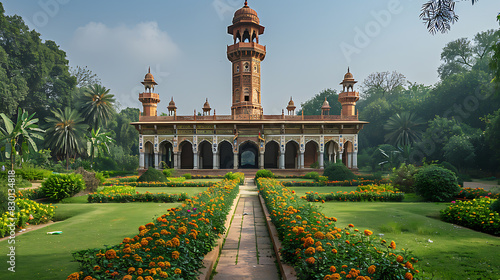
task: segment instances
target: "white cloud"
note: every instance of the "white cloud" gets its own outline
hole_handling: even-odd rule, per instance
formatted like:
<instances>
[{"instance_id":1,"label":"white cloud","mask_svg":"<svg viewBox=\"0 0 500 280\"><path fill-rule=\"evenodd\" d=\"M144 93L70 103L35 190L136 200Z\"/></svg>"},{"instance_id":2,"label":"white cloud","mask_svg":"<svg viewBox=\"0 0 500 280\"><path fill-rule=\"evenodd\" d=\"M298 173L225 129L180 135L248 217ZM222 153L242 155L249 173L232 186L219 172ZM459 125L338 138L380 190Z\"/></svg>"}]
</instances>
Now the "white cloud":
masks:
<instances>
[{"instance_id":1,"label":"white cloud","mask_svg":"<svg viewBox=\"0 0 500 280\"><path fill-rule=\"evenodd\" d=\"M168 73L159 70L166 70L171 62L180 55L180 50L165 31L161 30L156 22L143 22L131 27L124 25L110 27L102 23L91 22L86 25L77 29L74 33L68 53L72 66L87 66L99 76L104 86L109 87L122 106L138 106L137 94L140 90L140 83L148 66L151 66L151 71L158 83L165 79Z\"/></svg>"}]
</instances>

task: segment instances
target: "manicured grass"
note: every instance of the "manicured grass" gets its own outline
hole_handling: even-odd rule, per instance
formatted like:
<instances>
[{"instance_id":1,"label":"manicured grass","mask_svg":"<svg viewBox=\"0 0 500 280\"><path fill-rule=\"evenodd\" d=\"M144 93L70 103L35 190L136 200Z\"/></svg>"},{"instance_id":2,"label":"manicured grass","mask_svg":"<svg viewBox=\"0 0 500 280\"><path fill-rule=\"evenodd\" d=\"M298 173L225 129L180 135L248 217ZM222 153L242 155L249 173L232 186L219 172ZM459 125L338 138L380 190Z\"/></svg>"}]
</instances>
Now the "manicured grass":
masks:
<instances>
[{"instance_id":1,"label":"manicured grass","mask_svg":"<svg viewBox=\"0 0 500 280\"><path fill-rule=\"evenodd\" d=\"M295 187L287 187L291 190L294 190L295 192L299 197L304 196L306 192L310 192L327 193L342 191L342 192L347 191L347 192L354 191L355 191L357 187L351 187L353 186L345 187L340 186L342 187L334 186L336 187L327 186L323 187L311 186L299 186Z\"/></svg>"},{"instance_id":2,"label":"manicured grass","mask_svg":"<svg viewBox=\"0 0 500 280\"><path fill-rule=\"evenodd\" d=\"M119 243L126 237L134 237L138 232L138 227L152 221L153 218L165 213L169 208L178 206L178 203L138 203L116 204L57 204L55 220L64 220L38 230L26 233L16 237L16 273L8 273L7 268L8 264L4 261L0 264L1 280L34 279L41 280L66 279L69 274L78 271L78 263L74 262L71 253L78 250L101 247L105 245L114 245ZM0 246L0 256L7 256L7 241L1 241ZM63 231L62 235L46 235L51 231Z\"/></svg>"},{"instance_id":3,"label":"manicured grass","mask_svg":"<svg viewBox=\"0 0 500 280\"><path fill-rule=\"evenodd\" d=\"M186 180L183 182L190 183L195 183L212 182L219 182L223 180L224 179L221 178L217 179L192 179Z\"/></svg>"},{"instance_id":4,"label":"manicured grass","mask_svg":"<svg viewBox=\"0 0 500 280\"><path fill-rule=\"evenodd\" d=\"M337 227L346 227L350 222L361 231L368 229L372 230L375 236L385 234L381 237L389 242L393 239L399 248L406 248L411 250L420 260L418 264L426 279L500 279L500 253L500 238L443 222L439 220L439 211L447 206L443 203L411 203L351 202L328 202L320 205L325 215L338 218Z\"/></svg>"}]
</instances>

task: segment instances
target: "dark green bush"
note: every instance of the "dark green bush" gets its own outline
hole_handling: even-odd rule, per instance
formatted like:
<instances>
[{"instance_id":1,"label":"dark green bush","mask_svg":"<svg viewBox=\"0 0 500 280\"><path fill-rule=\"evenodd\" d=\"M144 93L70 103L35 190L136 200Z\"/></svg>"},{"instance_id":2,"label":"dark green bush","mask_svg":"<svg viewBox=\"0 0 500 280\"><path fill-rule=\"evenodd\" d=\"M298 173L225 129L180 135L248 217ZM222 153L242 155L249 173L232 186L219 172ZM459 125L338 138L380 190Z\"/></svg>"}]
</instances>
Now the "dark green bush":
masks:
<instances>
[{"instance_id":1,"label":"dark green bush","mask_svg":"<svg viewBox=\"0 0 500 280\"><path fill-rule=\"evenodd\" d=\"M262 169L263 170L259 170L256 172L255 179L260 178L273 178L276 176L270 170Z\"/></svg>"},{"instance_id":2,"label":"dark green bush","mask_svg":"<svg viewBox=\"0 0 500 280\"><path fill-rule=\"evenodd\" d=\"M456 175L450 170L434 165L429 165L419 169L415 175L415 185L414 185L416 193L428 201L444 202L453 200L451 199L460 192L460 188L458 184Z\"/></svg>"},{"instance_id":3,"label":"dark green bush","mask_svg":"<svg viewBox=\"0 0 500 280\"><path fill-rule=\"evenodd\" d=\"M455 166L450 163L446 161L444 161L442 162L441 163L437 165L440 166L451 171L457 175L458 177L458 170Z\"/></svg>"},{"instance_id":4,"label":"dark green bush","mask_svg":"<svg viewBox=\"0 0 500 280\"><path fill-rule=\"evenodd\" d=\"M109 157L102 157L95 159L95 167L94 165L95 170L104 171L120 170L116 161L113 159Z\"/></svg>"},{"instance_id":5,"label":"dark green bush","mask_svg":"<svg viewBox=\"0 0 500 280\"><path fill-rule=\"evenodd\" d=\"M406 165L404 162L398 169L394 168L390 177L393 186L397 188L401 191L407 193L414 193L415 191L414 187L415 181L414 177L418 170L418 168L411 164Z\"/></svg>"},{"instance_id":6,"label":"dark green bush","mask_svg":"<svg viewBox=\"0 0 500 280\"><path fill-rule=\"evenodd\" d=\"M320 176L318 172L310 172L308 173L303 177L307 179L312 179L316 182L318 182Z\"/></svg>"},{"instance_id":7,"label":"dark green bush","mask_svg":"<svg viewBox=\"0 0 500 280\"><path fill-rule=\"evenodd\" d=\"M168 180L162 172L163 171L158 170L154 168L148 168L148 170L140 176L137 180L137 182L168 182Z\"/></svg>"},{"instance_id":8,"label":"dark green bush","mask_svg":"<svg viewBox=\"0 0 500 280\"><path fill-rule=\"evenodd\" d=\"M499 213L500 213L500 199L498 199L495 201L491 204L490 203L490 208L491 210L496 212Z\"/></svg>"},{"instance_id":9,"label":"dark green bush","mask_svg":"<svg viewBox=\"0 0 500 280\"><path fill-rule=\"evenodd\" d=\"M24 178L24 179L32 181L35 180L42 180L48 177L49 177L52 172L52 171L40 168L37 168L28 166L24 166L23 168L15 170L17 175L18 174Z\"/></svg>"},{"instance_id":10,"label":"dark green bush","mask_svg":"<svg viewBox=\"0 0 500 280\"><path fill-rule=\"evenodd\" d=\"M84 189L85 189L85 183L81 174L69 173L71 174L53 174L48 177L42 184L41 189L46 196L56 201L72 196Z\"/></svg>"},{"instance_id":11,"label":"dark green bush","mask_svg":"<svg viewBox=\"0 0 500 280\"><path fill-rule=\"evenodd\" d=\"M352 180L357 179L357 176L342 163L338 162L339 163L333 163L328 165L325 169L323 175L324 176L328 177L329 182L330 181L337 181Z\"/></svg>"}]
</instances>

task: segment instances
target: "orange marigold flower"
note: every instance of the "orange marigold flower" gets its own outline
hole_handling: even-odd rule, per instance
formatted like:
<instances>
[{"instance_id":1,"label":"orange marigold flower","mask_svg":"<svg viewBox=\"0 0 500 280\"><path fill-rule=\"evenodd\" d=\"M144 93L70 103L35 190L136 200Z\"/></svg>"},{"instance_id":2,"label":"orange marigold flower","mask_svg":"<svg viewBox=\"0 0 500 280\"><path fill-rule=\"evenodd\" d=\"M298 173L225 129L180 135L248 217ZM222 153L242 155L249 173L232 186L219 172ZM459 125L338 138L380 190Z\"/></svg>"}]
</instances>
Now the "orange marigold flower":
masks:
<instances>
[{"instance_id":1,"label":"orange marigold flower","mask_svg":"<svg viewBox=\"0 0 500 280\"><path fill-rule=\"evenodd\" d=\"M105 252L105 254L106 258L108 259L112 259L117 257L116 252L115 250L111 249Z\"/></svg>"},{"instance_id":2,"label":"orange marigold flower","mask_svg":"<svg viewBox=\"0 0 500 280\"><path fill-rule=\"evenodd\" d=\"M333 274L329 276L331 276L331 280L340 280L341 278L340 274L336 273Z\"/></svg>"},{"instance_id":3,"label":"orange marigold flower","mask_svg":"<svg viewBox=\"0 0 500 280\"><path fill-rule=\"evenodd\" d=\"M125 248L123 249L123 253L128 254L130 254L132 251L130 247Z\"/></svg>"},{"instance_id":4,"label":"orange marigold flower","mask_svg":"<svg viewBox=\"0 0 500 280\"><path fill-rule=\"evenodd\" d=\"M375 265L370 265L372 266L368 267L368 273L370 274L374 274L376 270L376 269Z\"/></svg>"},{"instance_id":5,"label":"orange marigold flower","mask_svg":"<svg viewBox=\"0 0 500 280\"><path fill-rule=\"evenodd\" d=\"M336 249L332 249L332 253L337 254L337 250Z\"/></svg>"},{"instance_id":6,"label":"orange marigold flower","mask_svg":"<svg viewBox=\"0 0 500 280\"><path fill-rule=\"evenodd\" d=\"M342 268L347 268L347 265L342 265Z\"/></svg>"},{"instance_id":7,"label":"orange marigold flower","mask_svg":"<svg viewBox=\"0 0 500 280\"><path fill-rule=\"evenodd\" d=\"M131 275L126 275L121 279L124 280L132 280L133 279Z\"/></svg>"},{"instance_id":8,"label":"orange marigold flower","mask_svg":"<svg viewBox=\"0 0 500 280\"><path fill-rule=\"evenodd\" d=\"M307 237L304 242L304 247L308 247L314 244L314 239L310 237Z\"/></svg>"},{"instance_id":9,"label":"orange marigold flower","mask_svg":"<svg viewBox=\"0 0 500 280\"><path fill-rule=\"evenodd\" d=\"M150 276L147 276L143 279L146 280L154 280L154 278Z\"/></svg>"},{"instance_id":10,"label":"orange marigold flower","mask_svg":"<svg viewBox=\"0 0 500 280\"><path fill-rule=\"evenodd\" d=\"M77 272L70 274L67 278L67 280L78 280L80 275L78 272Z\"/></svg>"},{"instance_id":11,"label":"orange marigold flower","mask_svg":"<svg viewBox=\"0 0 500 280\"><path fill-rule=\"evenodd\" d=\"M134 273L136 269L134 267L130 267L127 271L128 274L130 274Z\"/></svg>"},{"instance_id":12,"label":"orange marigold flower","mask_svg":"<svg viewBox=\"0 0 500 280\"><path fill-rule=\"evenodd\" d=\"M180 255L181 254L177 251L173 251L172 254L172 258L174 259L178 259Z\"/></svg>"},{"instance_id":13,"label":"orange marigold flower","mask_svg":"<svg viewBox=\"0 0 500 280\"><path fill-rule=\"evenodd\" d=\"M306 255L311 255L315 253L315 249L314 247L310 247L306 249L305 252Z\"/></svg>"},{"instance_id":14,"label":"orange marigold flower","mask_svg":"<svg viewBox=\"0 0 500 280\"><path fill-rule=\"evenodd\" d=\"M177 268L174 270L175 275L176 274L181 274L182 273L181 269Z\"/></svg>"},{"instance_id":15,"label":"orange marigold flower","mask_svg":"<svg viewBox=\"0 0 500 280\"><path fill-rule=\"evenodd\" d=\"M96 265L93 267L94 272L95 271L99 271L101 269L100 266Z\"/></svg>"},{"instance_id":16,"label":"orange marigold flower","mask_svg":"<svg viewBox=\"0 0 500 280\"><path fill-rule=\"evenodd\" d=\"M331 272L334 273L336 272L336 267L335 266L331 266L330 269Z\"/></svg>"},{"instance_id":17,"label":"orange marigold flower","mask_svg":"<svg viewBox=\"0 0 500 280\"><path fill-rule=\"evenodd\" d=\"M148 240L145 238L143 238L140 243L141 243L142 246L147 246L148 244Z\"/></svg>"},{"instance_id":18,"label":"orange marigold flower","mask_svg":"<svg viewBox=\"0 0 500 280\"><path fill-rule=\"evenodd\" d=\"M404 278L408 280L412 280L413 279L413 275L411 273L407 272L404 276Z\"/></svg>"},{"instance_id":19,"label":"orange marigold flower","mask_svg":"<svg viewBox=\"0 0 500 280\"><path fill-rule=\"evenodd\" d=\"M367 230L364 231L364 234L367 236L369 236L373 234L373 232L367 229Z\"/></svg>"},{"instance_id":20,"label":"orange marigold flower","mask_svg":"<svg viewBox=\"0 0 500 280\"><path fill-rule=\"evenodd\" d=\"M396 243L393 241L392 240L389 247L395 250L396 248Z\"/></svg>"},{"instance_id":21,"label":"orange marigold flower","mask_svg":"<svg viewBox=\"0 0 500 280\"><path fill-rule=\"evenodd\" d=\"M140 276L135 280L143 280L145 279L141 276Z\"/></svg>"},{"instance_id":22,"label":"orange marigold flower","mask_svg":"<svg viewBox=\"0 0 500 280\"><path fill-rule=\"evenodd\" d=\"M318 239L324 239L325 237L325 236L322 232L318 231L316 233L315 231L314 237Z\"/></svg>"},{"instance_id":23,"label":"orange marigold flower","mask_svg":"<svg viewBox=\"0 0 500 280\"><path fill-rule=\"evenodd\" d=\"M409 262L406 262L405 267L409 269L413 269L413 265Z\"/></svg>"},{"instance_id":24,"label":"orange marigold flower","mask_svg":"<svg viewBox=\"0 0 500 280\"><path fill-rule=\"evenodd\" d=\"M310 257L306 259L306 262L309 264L314 264L315 262L315 258L314 257Z\"/></svg>"},{"instance_id":25,"label":"orange marigold flower","mask_svg":"<svg viewBox=\"0 0 500 280\"><path fill-rule=\"evenodd\" d=\"M352 224L348 224L348 227L354 227L354 225Z\"/></svg>"},{"instance_id":26,"label":"orange marigold flower","mask_svg":"<svg viewBox=\"0 0 500 280\"><path fill-rule=\"evenodd\" d=\"M399 263L401 263L405 260L404 259L401 255L398 255L396 259L396 261Z\"/></svg>"},{"instance_id":27,"label":"orange marigold flower","mask_svg":"<svg viewBox=\"0 0 500 280\"><path fill-rule=\"evenodd\" d=\"M174 237L171 241L172 241L173 246L176 247L180 246L180 240L178 238Z\"/></svg>"},{"instance_id":28,"label":"orange marigold flower","mask_svg":"<svg viewBox=\"0 0 500 280\"><path fill-rule=\"evenodd\" d=\"M146 229L147 228L143 225L142 224L139 228L139 232L140 232Z\"/></svg>"},{"instance_id":29,"label":"orange marigold flower","mask_svg":"<svg viewBox=\"0 0 500 280\"><path fill-rule=\"evenodd\" d=\"M323 279L324 280L331 280L331 278L332 280L331 275L325 275Z\"/></svg>"}]
</instances>

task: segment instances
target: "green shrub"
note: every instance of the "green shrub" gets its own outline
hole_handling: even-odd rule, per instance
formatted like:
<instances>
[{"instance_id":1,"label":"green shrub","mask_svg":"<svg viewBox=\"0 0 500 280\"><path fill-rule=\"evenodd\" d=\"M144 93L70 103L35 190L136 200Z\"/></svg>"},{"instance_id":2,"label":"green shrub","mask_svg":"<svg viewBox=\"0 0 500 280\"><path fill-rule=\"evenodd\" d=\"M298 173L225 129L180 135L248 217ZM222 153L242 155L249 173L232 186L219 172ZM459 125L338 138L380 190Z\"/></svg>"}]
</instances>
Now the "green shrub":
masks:
<instances>
[{"instance_id":1,"label":"green shrub","mask_svg":"<svg viewBox=\"0 0 500 280\"><path fill-rule=\"evenodd\" d=\"M323 175L324 176L328 177L329 181L337 181L352 180L357 179L357 176L342 163L338 162L340 163L333 163L328 165L325 169Z\"/></svg>"},{"instance_id":2,"label":"green shrub","mask_svg":"<svg viewBox=\"0 0 500 280\"><path fill-rule=\"evenodd\" d=\"M401 191L407 193L414 193L415 191L414 187L415 179L414 177L418 170L418 169L415 165L402 163L398 169L394 168L390 177L393 186L397 188Z\"/></svg>"},{"instance_id":3,"label":"green shrub","mask_svg":"<svg viewBox=\"0 0 500 280\"><path fill-rule=\"evenodd\" d=\"M453 165L450 163L446 161L444 161L437 165L441 167L442 167L451 171L457 175L457 177L459 173L457 168Z\"/></svg>"},{"instance_id":4,"label":"green shrub","mask_svg":"<svg viewBox=\"0 0 500 280\"><path fill-rule=\"evenodd\" d=\"M41 188L44 194L48 197L56 201L72 196L84 189L85 189L85 183L81 174L69 173L71 174L53 174L48 177L42 184Z\"/></svg>"},{"instance_id":5,"label":"green shrub","mask_svg":"<svg viewBox=\"0 0 500 280\"><path fill-rule=\"evenodd\" d=\"M415 185L414 185L416 193L428 201L433 201L440 202L451 201L453 197L459 193L461 189L458 184L456 175L450 170L434 165L428 165L418 170L415 176Z\"/></svg>"},{"instance_id":6,"label":"green shrub","mask_svg":"<svg viewBox=\"0 0 500 280\"><path fill-rule=\"evenodd\" d=\"M312 179L316 182L320 181L319 180L319 176L320 176L318 172L310 172L308 173L303 177L307 179Z\"/></svg>"},{"instance_id":7,"label":"green shrub","mask_svg":"<svg viewBox=\"0 0 500 280\"><path fill-rule=\"evenodd\" d=\"M317 169L320 167L318 161L315 162L310 165L310 168Z\"/></svg>"},{"instance_id":8,"label":"green shrub","mask_svg":"<svg viewBox=\"0 0 500 280\"><path fill-rule=\"evenodd\" d=\"M168 180L165 175L161 171L154 168L148 168L137 180L137 182L168 182Z\"/></svg>"},{"instance_id":9,"label":"green shrub","mask_svg":"<svg viewBox=\"0 0 500 280\"><path fill-rule=\"evenodd\" d=\"M274 178L275 176L272 172L272 171L264 169L263 169L256 171L255 179L260 178Z\"/></svg>"},{"instance_id":10,"label":"green shrub","mask_svg":"<svg viewBox=\"0 0 500 280\"><path fill-rule=\"evenodd\" d=\"M175 170L173 169L165 169L162 171L165 176L165 177L169 178L167 177L173 177L173 174Z\"/></svg>"},{"instance_id":11,"label":"green shrub","mask_svg":"<svg viewBox=\"0 0 500 280\"><path fill-rule=\"evenodd\" d=\"M495 200L493 203L490 204L490 209L495 212L500 213L500 199Z\"/></svg>"},{"instance_id":12,"label":"green shrub","mask_svg":"<svg viewBox=\"0 0 500 280\"><path fill-rule=\"evenodd\" d=\"M17 175L18 174L24 178L24 179L32 181L35 180L42 180L48 177L49 177L52 172L52 171L40 168L37 168L28 166L24 166L23 168L15 170Z\"/></svg>"},{"instance_id":13,"label":"green shrub","mask_svg":"<svg viewBox=\"0 0 500 280\"><path fill-rule=\"evenodd\" d=\"M244 174L240 172L235 173L229 172L223 176L224 179L231 180L239 180L237 181L241 184L244 183Z\"/></svg>"},{"instance_id":14,"label":"green shrub","mask_svg":"<svg viewBox=\"0 0 500 280\"><path fill-rule=\"evenodd\" d=\"M187 180L188 180L192 179L192 175L189 173L187 173L182 176Z\"/></svg>"},{"instance_id":15,"label":"green shrub","mask_svg":"<svg viewBox=\"0 0 500 280\"><path fill-rule=\"evenodd\" d=\"M113 159L109 157L100 157L96 159L95 160L95 170L104 171L120 170L116 161Z\"/></svg>"}]
</instances>

